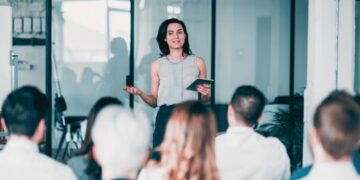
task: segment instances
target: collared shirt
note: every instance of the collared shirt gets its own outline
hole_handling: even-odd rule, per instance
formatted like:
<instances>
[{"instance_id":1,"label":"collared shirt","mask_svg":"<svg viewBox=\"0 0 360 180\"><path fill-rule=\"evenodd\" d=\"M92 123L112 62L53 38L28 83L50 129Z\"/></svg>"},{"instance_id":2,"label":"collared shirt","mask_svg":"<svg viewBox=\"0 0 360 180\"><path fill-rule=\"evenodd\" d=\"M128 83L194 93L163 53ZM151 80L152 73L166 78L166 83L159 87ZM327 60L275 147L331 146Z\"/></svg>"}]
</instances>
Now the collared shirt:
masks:
<instances>
[{"instance_id":1,"label":"collared shirt","mask_svg":"<svg viewBox=\"0 0 360 180\"><path fill-rule=\"evenodd\" d=\"M298 169L292 173L291 178L293 180L299 179L303 178L308 175L313 167L313 164L306 166ZM358 175L360 175L360 153L359 149L357 149L353 152L352 157L352 162L353 166L355 169Z\"/></svg>"},{"instance_id":2,"label":"collared shirt","mask_svg":"<svg viewBox=\"0 0 360 180\"><path fill-rule=\"evenodd\" d=\"M319 179L336 180L340 179L353 180L359 180L360 178L360 177L357 173L351 161L347 161L345 162L327 162L325 163L321 162L315 163L308 176L307 176L303 179L309 180L314 179Z\"/></svg>"},{"instance_id":3,"label":"collared shirt","mask_svg":"<svg viewBox=\"0 0 360 180\"><path fill-rule=\"evenodd\" d=\"M17 138L10 138L3 150L0 153L0 178L2 179L21 180L25 179L38 180L72 180L76 178L70 168L40 153L39 152L37 145L29 140Z\"/></svg>"},{"instance_id":4,"label":"collared shirt","mask_svg":"<svg viewBox=\"0 0 360 180\"><path fill-rule=\"evenodd\" d=\"M218 136L216 139L216 159L221 179L230 180L253 179L257 180L266 179L275 179L277 180L290 178L290 162L284 146L277 138L267 138L257 133L251 127L242 127L238 126L236 127L229 127L226 133Z\"/></svg>"}]
</instances>

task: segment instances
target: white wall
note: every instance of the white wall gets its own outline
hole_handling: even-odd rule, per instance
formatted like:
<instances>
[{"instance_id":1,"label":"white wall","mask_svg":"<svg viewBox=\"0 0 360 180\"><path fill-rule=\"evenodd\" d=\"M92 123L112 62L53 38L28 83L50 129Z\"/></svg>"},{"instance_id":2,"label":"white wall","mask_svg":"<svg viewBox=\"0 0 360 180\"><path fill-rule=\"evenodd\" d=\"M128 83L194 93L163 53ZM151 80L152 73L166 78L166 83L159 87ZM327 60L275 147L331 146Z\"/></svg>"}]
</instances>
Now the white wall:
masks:
<instances>
[{"instance_id":1,"label":"white wall","mask_svg":"<svg viewBox=\"0 0 360 180\"><path fill-rule=\"evenodd\" d=\"M338 79L337 88L346 90L352 93L354 92L354 77L355 67L354 69L355 61L355 0L344 0L340 2L339 23L339 39L338 44L339 42L338 63Z\"/></svg>"},{"instance_id":2,"label":"white wall","mask_svg":"<svg viewBox=\"0 0 360 180\"><path fill-rule=\"evenodd\" d=\"M353 79L354 74L353 55L354 43L352 42L355 37L354 34L354 6L355 4L353 0L340 1L339 18L339 35L337 40L337 25L338 21L337 10L337 1L319 0L310 0L309 5L308 46L308 53L307 86L305 91L304 118L304 133L303 156L303 165L311 164L312 160L311 152L310 150L309 133L312 126L314 112L319 103L332 91L336 89L346 89L352 91L353 89L353 81L351 82L347 79Z\"/></svg>"},{"instance_id":3,"label":"white wall","mask_svg":"<svg viewBox=\"0 0 360 180\"><path fill-rule=\"evenodd\" d=\"M1 108L3 102L7 95L11 90L11 70L9 58L9 51L11 50L12 46L12 9L10 6L0 5L0 25L1 29L0 34L0 66L1 70L0 87L0 106Z\"/></svg>"},{"instance_id":4,"label":"white wall","mask_svg":"<svg viewBox=\"0 0 360 180\"><path fill-rule=\"evenodd\" d=\"M45 85L45 63L46 59L45 58L45 46L13 46L13 49L14 53L18 55L19 59L20 60L24 60L28 62L28 63L32 65L33 69L29 70L19 70L18 73L18 87L25 85L32 85L38 87L41 91L45 93L46 90Z\"/></svg>"}]
</instances>

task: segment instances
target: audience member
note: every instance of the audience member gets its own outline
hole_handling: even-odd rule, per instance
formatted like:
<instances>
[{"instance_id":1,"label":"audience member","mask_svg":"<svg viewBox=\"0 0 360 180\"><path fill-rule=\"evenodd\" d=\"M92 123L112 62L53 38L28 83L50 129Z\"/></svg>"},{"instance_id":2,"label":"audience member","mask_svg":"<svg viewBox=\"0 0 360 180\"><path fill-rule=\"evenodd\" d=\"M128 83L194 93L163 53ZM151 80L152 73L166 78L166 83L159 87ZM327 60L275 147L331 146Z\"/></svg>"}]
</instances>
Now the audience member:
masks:
<instances>
[{"instance_id":1,"label":"audience member","mask_svg":"<svg viewBox=\"0 0 360 180\"><path fill-rule=\"evenodd\" d=\"M306 166L302 168L298 169L292 173L291 179L295 180L296 179L300 179L308 175L313 166L313 164ZM353 152L352 157L352 162L357 173L358 174L360 175L360 149L358 148ZM356 94L353 98L354 101L359 105L360 105L360 95L358 94Z\"/></svg>"},{"instance_id":2,"label":"audience member","mask_svg":"<svg viewBox=\"0 0 360 180\"><path fill-rule=\"evenodd\" d=\"M216 138L216 158L221 179L290 179L290 162L284 146L278 139L269 137L269 139L255 132L253 128L255 127L262 113L266 100L262 92L252 86L239 86L236 90L232 97L231 101L228 107L228 117L229 127L225 133Z\"/></svg>"},{"instance_id":3,"label":"audience member","mask_svg":"<svg viewBox=\"0 0 360 180\"><path fill-rule=\"evenodd\" d=\"M92 132L92 136L94 143L93 151L95 160L102 166L102 179L136 179L137 173L147 156L147 150L150 143L150 123L144 114L138 112L135 114L131 111L129 109L118 106L110 106L105 108L101 111L96 119Z\"/></svg>"},{"instance_id":4,"label":"audience member","mask_svg":"<svg viewBox=\"0 0 360 180\"><path fill-rule=\"evenodd\" d=\"M187 101L176 106L170 118L166 128L165 137L159 148L161 155L161 160L159 164L150 166L142 170L139 176L139 180L151 180L172 179L183 180L187 179L192 180L215 180L219 179L215 159L215 148L214 150L216 132L217 132L215 116L212 111L205 106L202 102L196 101Z\"/></svg>"},{"instance_id":5,"label":"audience member","mask_svg":"<svg viewBox=\"0 0 360 180\"><path fill-rule=\"evenodd\" d=\"M313 121L313 127L310 134L310 140L312 149L314 156L314 164L308 175L303 179L360 179L360 177L357 173L351 161L352 153L358 146L360 135L360 109L358 105L349 94L343 91L335 91L323 100L316 110Z\"/></svg>"},{"instance_id":6,"label":"audience member","mask_svg":"<svg viewBox=\"0 0 360 180\"><path fill-rule=\"evenodd\" d=\"M9 139L4 149L0 153L0 175L1 179L10 179L14 180L18 179L55 180L71 180L76 178L70 168L40 153L37 145L43 140L45 129L45 117L49 108L49 105L45 95L36 88L31 86L24 86L10 93L5 100L2 107L2 117L1 122L4 124L10 135Z\"/></svg>"},{"instance_id":7,"label":"audience member","mask_svg":"<svg viewBox=\"0 0 360 180\"><path fill-rule=\"evenodd\" d=\"M99 165L94 161L92 153L93 141L91 137L91 131L96 118L101 109L107 106L112 105L122 105L122 102L116 98L112 97L102 97L94 104L90 111L88 115L86 130L84 142L76 156L68 160L67 164L70 166L79 180L97 179L101 179L101 169Z\"/></svg>"}]
</instances>

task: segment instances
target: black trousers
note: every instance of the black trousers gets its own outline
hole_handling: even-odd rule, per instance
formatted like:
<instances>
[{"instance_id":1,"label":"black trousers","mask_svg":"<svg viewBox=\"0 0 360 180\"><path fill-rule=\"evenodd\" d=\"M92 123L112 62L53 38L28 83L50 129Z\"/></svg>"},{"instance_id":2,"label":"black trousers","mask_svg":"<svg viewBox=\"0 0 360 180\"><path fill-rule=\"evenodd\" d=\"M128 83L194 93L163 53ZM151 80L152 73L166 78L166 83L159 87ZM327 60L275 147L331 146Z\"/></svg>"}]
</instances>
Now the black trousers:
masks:
<instances>
[{"instance_id":1,"label":"black trousers","mask_svg":"<svg viewBox=\"0 0 360 180\"><path fill-rule=\"evenodd\" d=\"M176 105L169 105L171 106L165 105L163 105L159 107L159 110L156 116L155 125L155 129L153 135L153 148L155 148L160 145L163 140L167 123L175 106Z\"/></svg>"}]
</instances>

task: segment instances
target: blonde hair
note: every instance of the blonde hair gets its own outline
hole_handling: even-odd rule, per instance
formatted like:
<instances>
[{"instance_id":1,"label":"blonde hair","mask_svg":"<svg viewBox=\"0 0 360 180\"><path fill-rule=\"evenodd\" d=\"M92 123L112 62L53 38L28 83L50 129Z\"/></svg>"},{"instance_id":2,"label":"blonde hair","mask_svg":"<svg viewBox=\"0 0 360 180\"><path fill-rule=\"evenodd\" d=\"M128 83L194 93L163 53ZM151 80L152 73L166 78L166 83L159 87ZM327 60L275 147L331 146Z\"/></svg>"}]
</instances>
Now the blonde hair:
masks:
<instances>
[{"instance_id":1,"label":"blonde hair","mask_svg":"<svg viewBox=\"0 0 360 180\"><path fill-rule=\"evenodd\" d=\"M162 166L166 167L168 179L174 179L181 180L185 179L194 180L214 180L219 179L218 173L215 160L215 138L217 131L216 119L212 111L201 102L197 101L188 101L178 105L174 110L170 118L166 129L165 138L162 144L160 145L159 150L162 156L161 161Z\"/></svg>"}]
</instances>

